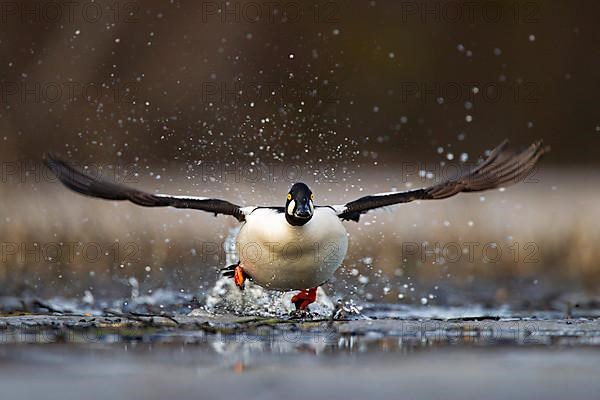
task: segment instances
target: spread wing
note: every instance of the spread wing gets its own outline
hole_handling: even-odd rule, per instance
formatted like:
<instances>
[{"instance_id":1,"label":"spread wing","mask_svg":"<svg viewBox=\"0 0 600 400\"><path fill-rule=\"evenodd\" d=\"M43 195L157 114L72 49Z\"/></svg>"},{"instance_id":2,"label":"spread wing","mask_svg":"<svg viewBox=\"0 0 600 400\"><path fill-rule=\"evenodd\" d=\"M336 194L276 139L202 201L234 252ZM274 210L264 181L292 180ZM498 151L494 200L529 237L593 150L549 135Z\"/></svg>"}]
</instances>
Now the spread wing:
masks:
<instances>
[{"instance_id":1,"label":"spread wing","mask_svg":"<svg viewBox=\"0 0 600 400\"><path fill-rule=\"evenodd\" d=\"M161 194L153 194L145 192L122 185L94 178L70 166L64 161L50 155L46 155L45 162L48 167L65 186L79 193L89 196L110 200L128 200L138 205L149 207L171 207L201 210L218 214L231 215L241 222L245 220L245 213L241 207L224 200L199 197L176 196Z\"/></svg>"},{"instance_id":2,"label":"spread wing","mask_svg":"<svg viewBox=\"0 0 600 400\"><path fill-rule=\"evenodd\" d=\"M443 199L450 197L462 192L476 192L513 184L525 178L533 169L537 161L548 149L544 147L542 141L538 141L521 152L513 152L508 149L508 141L505 141L493 150L487 159L471 171L453 179L425 188L400 192L395 192L366 196L345 204L334 207L340 219L358 221L361 215L373 209L416 200Z\"/></svg>"}]
</instances>

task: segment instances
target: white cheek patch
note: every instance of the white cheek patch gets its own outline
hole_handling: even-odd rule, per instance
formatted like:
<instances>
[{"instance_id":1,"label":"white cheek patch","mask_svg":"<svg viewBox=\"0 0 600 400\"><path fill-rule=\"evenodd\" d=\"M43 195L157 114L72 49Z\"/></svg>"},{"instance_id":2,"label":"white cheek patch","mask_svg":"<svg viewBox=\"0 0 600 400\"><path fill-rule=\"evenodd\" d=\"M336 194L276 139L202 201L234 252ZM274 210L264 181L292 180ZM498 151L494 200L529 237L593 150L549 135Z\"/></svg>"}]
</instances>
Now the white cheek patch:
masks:
<instances>
[{"instance_id":1,"label":"white cheek patch","mask_svg":"<svg viewBox=\"0 0 600 400\"><path fill-rule=\"evenodd\" d=\"M314 205L312 200L310 200L309 203L310 211L312 215L314 212Z\"/></svg>"},{"instance_id":2,"label":"white cheek patch","mask_svg":"<svg viewBox=\"0 0 600 400\"><path fill-rule=\"evenodd\" d=\"M295 201L293 200L291 200L288 205L287 209L287 213L290 215L292 215L294 211L295 207Z\"/></svg>"}]
</instances>

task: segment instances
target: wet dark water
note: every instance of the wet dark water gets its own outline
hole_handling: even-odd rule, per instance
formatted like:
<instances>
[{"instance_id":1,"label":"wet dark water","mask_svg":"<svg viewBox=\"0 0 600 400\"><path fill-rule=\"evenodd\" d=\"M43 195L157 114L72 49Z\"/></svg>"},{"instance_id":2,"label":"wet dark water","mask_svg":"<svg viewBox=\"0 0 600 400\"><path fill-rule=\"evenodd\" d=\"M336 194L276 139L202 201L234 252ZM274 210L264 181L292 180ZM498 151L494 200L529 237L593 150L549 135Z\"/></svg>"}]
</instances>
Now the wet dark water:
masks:
<instances>
[{"instance_id":1,"label":"wet dark water","mask_svg":"<svg viewBox=\"0 0 600 400\"><path fill-rule=\"evenodd\" d=\"M492 398L594 399L600 387L600 319L595 317L557 318L548 313L537 312L528 317L484 314L476 310L428 310L429 316L422 310L413 310L402 315L379 309L379 315L372 309L349 320L262 318L201 312L194 316L176 315L169 318L162 317L69 315L16 315L0 317L0 385L4 398L91 399L121 398L146 399L182 398L340 398Z\"/></svg>"},{"instance_id":2,"label":"wet dark water","mask_svg":"<svg viewBox=\"0 0 600 400\"><path fill-rule=\"evenodd\" d=\"M286 398L295 399L318 398L342 399L355 398L489 398L493 399L522 398L560 399L565 398L595 399L600 386L596 378L600 372L600 353L597 349L559 348L526 348L504 347L484 348L473 346L449 347L395 347L342 353L298 347L294 353L272 351L264 352L262 346L224 346L217 342L209 345L186 345L124 344L92 346L68 345L63 344L7 347L0 347L0 381L4 398L89 399L121 398L146 399L185 398Z\"/></svg>"}]
</instances>

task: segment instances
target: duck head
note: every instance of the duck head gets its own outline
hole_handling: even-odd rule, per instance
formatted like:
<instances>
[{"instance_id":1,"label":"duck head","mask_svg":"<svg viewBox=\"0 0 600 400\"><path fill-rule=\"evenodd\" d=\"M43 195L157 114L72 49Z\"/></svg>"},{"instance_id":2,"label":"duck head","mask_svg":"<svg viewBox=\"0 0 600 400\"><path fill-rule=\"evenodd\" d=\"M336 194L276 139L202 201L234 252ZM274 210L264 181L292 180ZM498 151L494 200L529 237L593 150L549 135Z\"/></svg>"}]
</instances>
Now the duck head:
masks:
<instances>
[{"instance_id":1,"label":"duck head","mask_svg":"<svg viewBox=\"0 0 600 400\"><path fill-rule=\"evenodd\" d=\"M288 223L294 226L301 226L307 223L312 217L314 213L314 206L313 202L314 196L312 192L306 184L302 183L295 183L291 188L287 195L287 199L285 207L285 216Z\"/></svg>"}]
</instances>

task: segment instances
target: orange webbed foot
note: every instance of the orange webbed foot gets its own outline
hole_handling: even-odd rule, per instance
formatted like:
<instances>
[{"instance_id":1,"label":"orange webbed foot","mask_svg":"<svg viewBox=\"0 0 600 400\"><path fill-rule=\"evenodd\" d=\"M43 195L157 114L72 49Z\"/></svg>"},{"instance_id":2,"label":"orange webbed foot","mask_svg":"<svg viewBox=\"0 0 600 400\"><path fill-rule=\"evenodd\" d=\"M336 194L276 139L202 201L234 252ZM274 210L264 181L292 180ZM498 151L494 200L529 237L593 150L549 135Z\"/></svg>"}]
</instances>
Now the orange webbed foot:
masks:
<instances>
[{"instance_id":1,"label":"orange webbed foot","mask_svg":"<svg viewBox=\"0 0 600 400\"><path fill-rule=\"evenodd\" d=\"M240 290L244 290L246 276L241 266L237 265L234 270L234 282L235 284Z\"/></svg>"},{"instance_id":2,"label":"orange webbed foot","mask_svg":"<svg viewBox=\"0 0 600 400\"><path fill-rule=\"evenodd\" d=\"M295 304L296 310L307 310L309 305L316 301L317 291L317 287L314 288L306 289L298 293L292 297L291 302Z\"/></svg>"},{"instance_id":3,"label":"orange webbed foot","mask_svg":"<svg viewBox=\"0 0 600 400\"><path fill-rule=\"evenodd\" d=\"M240 263L238 263L229 266L221 270L222 275L225 277L233 278L235 284L240 290L244 290L245 286L245 281L248 277Z\"/></svg>"}]
</instances>

